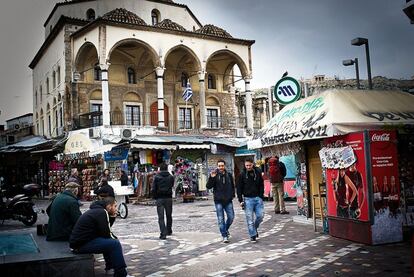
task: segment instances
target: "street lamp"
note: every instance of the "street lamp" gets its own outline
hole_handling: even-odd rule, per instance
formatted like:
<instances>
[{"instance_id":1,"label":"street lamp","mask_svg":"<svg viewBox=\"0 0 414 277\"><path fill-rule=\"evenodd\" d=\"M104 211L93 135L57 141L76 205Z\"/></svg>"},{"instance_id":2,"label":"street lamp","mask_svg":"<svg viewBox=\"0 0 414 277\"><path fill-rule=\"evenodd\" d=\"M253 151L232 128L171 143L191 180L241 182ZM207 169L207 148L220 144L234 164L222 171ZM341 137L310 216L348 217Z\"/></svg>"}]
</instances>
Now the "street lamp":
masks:
<instances>
[{"instance_id":1,"label":"street lamp","mask_svg":"<svg viewBox=\"0 0 414 277\"><path fill-rule=\"evenodd\" d=\"M355 64L356 75L357 89L360 89L360 84L359 73L358 58L353 59L355 60L350 59L346 60L343 60L342 63L345 66L350 66Z\"/></svg>"},{"instance_id":2,"label":"street lamp","mask_svg":"<svg viewBox=\"0 0 414 277\"><path fill-rule=\"evenodd\" d=\"M371 69L370 61L369 48L368 39L364 38L358 38L360 37L353 39L351 42L352 45L357 46L365 45L366 54L367 64L368 77L369 89L372 90L372 86Z\"/></svg>"}]
</instances>

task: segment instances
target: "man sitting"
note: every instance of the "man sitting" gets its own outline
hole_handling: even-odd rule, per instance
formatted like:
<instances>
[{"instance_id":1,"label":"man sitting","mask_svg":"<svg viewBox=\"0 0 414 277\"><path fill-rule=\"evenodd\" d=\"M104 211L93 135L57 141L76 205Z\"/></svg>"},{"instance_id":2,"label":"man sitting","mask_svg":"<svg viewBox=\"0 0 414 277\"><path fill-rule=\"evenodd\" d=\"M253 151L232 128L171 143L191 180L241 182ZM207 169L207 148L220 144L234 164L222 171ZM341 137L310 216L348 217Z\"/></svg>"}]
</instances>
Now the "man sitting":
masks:
<instances>
[{"instance_id":1,"label":"man sitting","mask_svg":"<svg viewBox=\"0 0 414 277\"><path fill-rule=\"evenodd\" d=\"M114 270L114 277L127 277L126 265L121 244L117 238L112 233L110 227L109 217L116 215L117 211L116 200L112 197L108 197L101 200L96 201L91 204L90 209L83 214L76 223L69 240L70 246L75 253L102 253L104 257L106 266L106 272Z\"/></svg>"},{"instance_id":2,"label":"man sitting","mask_svg":"<svg viewBox=\"0 0 414 277\"><path fill-rule=\"evenodd\" d=\"M68 241L71 234L73 228L78 219L81 215L81 213L76 195L78 194L79 185L73 182L68 182L70 183L66 184L64 192L57 195L53 201L50 206L50 210L48 209L48 213L49 217L47 231L47 241Z\"/></svg>"}]
</instances>

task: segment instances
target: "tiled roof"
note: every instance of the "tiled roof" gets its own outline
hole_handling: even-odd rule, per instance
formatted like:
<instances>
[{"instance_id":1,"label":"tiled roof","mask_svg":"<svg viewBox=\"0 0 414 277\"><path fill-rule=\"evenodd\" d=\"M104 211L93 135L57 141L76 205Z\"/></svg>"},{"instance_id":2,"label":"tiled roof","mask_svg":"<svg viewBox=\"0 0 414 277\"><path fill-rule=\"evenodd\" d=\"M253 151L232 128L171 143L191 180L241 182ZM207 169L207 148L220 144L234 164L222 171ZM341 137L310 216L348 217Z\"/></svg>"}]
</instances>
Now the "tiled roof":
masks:
<instances>
[{"instance_id":1,"label":"tiled roof","mask_svg":"<svg viewBox=\"0 0 414 277\"><path fill-rule=\"evenodd\" d=\"M147 25L144 20L143 20L137 15L123 8L118 8L116 9L111 11L107 13L102 17L104 20L108 20L110 21L124 23L138 25Z\"/></svg>"},{"instance_id":2,"label":"tiled roof","mask_svg":"<svg viewBox=\"0 0 414 277\"><path fill-rule=\"evenodd\" d=\"M232 37L228 32L223 29L213 25L209 24L207 25L205 25L201 28L195 31L197 33L211 35L219 37L228 38L232 38Z\"/></svg>"},{"instance_id":3,"label":"tiled roof","mask_svg":"<svg viewBox=\"0 0 414 277\"><path fill-rule=\"evenodd\" d=\"M186 29L182 26L174 22L169 19L165 19L154 26L165 29L175 30L182 31L186 31Z\"/></svg>"}]
</instances>

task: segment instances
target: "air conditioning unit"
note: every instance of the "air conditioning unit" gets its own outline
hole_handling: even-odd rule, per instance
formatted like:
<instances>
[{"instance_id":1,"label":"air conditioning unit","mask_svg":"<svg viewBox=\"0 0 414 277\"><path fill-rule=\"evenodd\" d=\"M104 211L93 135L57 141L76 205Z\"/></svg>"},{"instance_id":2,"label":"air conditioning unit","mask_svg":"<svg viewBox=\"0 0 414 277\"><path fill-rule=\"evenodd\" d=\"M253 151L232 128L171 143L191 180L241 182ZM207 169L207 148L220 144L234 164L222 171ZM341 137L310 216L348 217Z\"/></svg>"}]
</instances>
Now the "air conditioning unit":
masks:
<instances>
[{"instance_id":1,"label":"air conditioning unit","mask_svg":"<svg viewBox=\"0 0 414 277\"><path fill-rule=\"evenodd\" d=\"M244 129L236 129L236 136L237 138L241 138L246 137L246 130Z\"/></svg>"},{"instance_id":2,"label":"air conditioning unit","mask_svg":"<svg viewBox=\"0 0 414 277\"><path fill-rule=\"evenodd\" d=\"M135 133L133 129L127 128L123 129L121 129L121 138L124 139L133 139L131 138L135 137Z\"/></svg>"},{"instance_id":3,"label":"air conditioning unit","mask_svg":"<svg viewBox=\"0 0 414 277\"><path fill-rule=\"evenodd\" d=\"M89 138L99 138L100 136L100 129L96 128L90 128L89 131Z\"/></svg>"}]
</instances>

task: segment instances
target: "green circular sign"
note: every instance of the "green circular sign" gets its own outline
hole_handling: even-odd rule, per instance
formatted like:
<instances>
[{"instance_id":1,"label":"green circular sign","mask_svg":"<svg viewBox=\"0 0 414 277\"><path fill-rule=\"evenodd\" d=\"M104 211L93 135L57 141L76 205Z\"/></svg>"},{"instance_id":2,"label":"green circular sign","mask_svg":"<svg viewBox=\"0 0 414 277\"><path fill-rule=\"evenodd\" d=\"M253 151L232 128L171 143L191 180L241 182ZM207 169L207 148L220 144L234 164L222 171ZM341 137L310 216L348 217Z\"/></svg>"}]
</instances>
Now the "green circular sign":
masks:
<instances>
[{"instance_id":1,"label":"green circular sign","mask_svg":"<svg viewBox=\"0 0 414 277\"><path fill-rule=\"evenodd\" d=\"M281 104L286 105L292 103L296 101L300 98L301 94L301 88L297 80L291 77L284 77L277 82L274 88L274 96L277 102Z\"/></svg>"}]
</instances>

